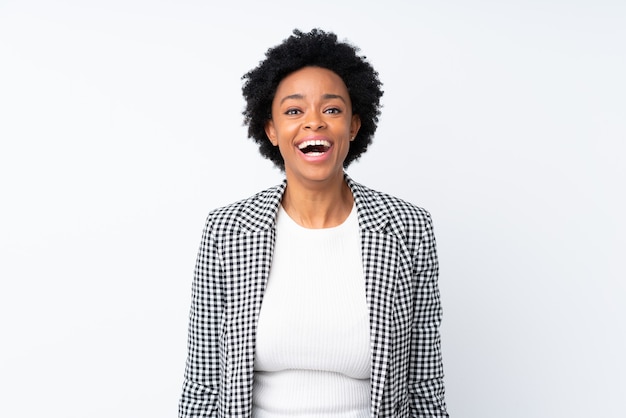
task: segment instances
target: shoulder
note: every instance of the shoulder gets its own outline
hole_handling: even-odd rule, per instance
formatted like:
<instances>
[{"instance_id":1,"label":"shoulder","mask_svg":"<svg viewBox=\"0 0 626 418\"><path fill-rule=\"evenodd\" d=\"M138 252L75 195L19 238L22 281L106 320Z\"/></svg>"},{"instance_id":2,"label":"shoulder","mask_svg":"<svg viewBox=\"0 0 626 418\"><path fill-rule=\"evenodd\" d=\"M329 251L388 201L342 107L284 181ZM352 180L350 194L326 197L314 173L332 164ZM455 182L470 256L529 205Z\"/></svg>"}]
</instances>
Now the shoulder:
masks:
<instances>
[{"instance_id":1,"label":"shoulder","mask_svg":"<svg viewBox=\"0 0 626 418\"><path fill-rule=\"evenodd\" d=\"M211 210L208 214L206 221L207 228L217 230L221 230L237 228L252 229L257 229L272 226L285 188L285 182L259 192L251 196L221 207Z\"/></svg>"},{"instance_id":2,"label":"shoulder","mask_svg":"<svg viewBox=\"0 0 626 418\"><path fill-rule=\"evenodd\" d=\"M371 191L378 195L380 199L390 211L390 212L402 217L414 217L421 218L423 217L430 218L430 214L429 211L422 207L401 198L379 191Z\"/></svg>"},{"instance_id":3,"label":"shoulder","mask_svg":"<svg viewBox=\"0 0 626 418\"><path fill-rule=\"evenodd\" d=\"M431 216L428 210L411 202L378 190L373 189L349 179L349 182L355 196L366 206L373 216L381 215L383 211L391 219L403 226L415 225L425 227L431 223Z\"/></svg>"}]
</instances>

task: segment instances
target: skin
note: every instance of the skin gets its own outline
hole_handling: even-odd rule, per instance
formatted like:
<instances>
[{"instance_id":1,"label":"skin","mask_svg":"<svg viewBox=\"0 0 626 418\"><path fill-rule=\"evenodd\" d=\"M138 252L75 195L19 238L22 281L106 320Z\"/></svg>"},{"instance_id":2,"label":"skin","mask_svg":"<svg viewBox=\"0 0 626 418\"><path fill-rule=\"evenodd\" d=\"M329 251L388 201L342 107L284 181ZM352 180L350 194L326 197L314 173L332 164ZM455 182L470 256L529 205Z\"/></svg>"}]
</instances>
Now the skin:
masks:
<instances>
[{"instance_id":1,"label":"skin","mask_svg":"<svg viewBox=\"0 0 626 418\"><path fill-rule=\"evenodd\" d=\"M326 228L341 224L350 213L353 203L352 195L343 178L343 163L347 155L350 144L360 128L360 118L352 113L352 106L347 88L341 78L335 73L328 69L316 67L305 67L288 75L279 83L272 105L272 117L266 124L265 131L272 144L278 146L285 163L287 186L282 203L285 210L300 225L310 228ZM316 147L317 152L307 153L300 149L304 141L320 141L329 147Z\"/></svg>"}]
</instances>

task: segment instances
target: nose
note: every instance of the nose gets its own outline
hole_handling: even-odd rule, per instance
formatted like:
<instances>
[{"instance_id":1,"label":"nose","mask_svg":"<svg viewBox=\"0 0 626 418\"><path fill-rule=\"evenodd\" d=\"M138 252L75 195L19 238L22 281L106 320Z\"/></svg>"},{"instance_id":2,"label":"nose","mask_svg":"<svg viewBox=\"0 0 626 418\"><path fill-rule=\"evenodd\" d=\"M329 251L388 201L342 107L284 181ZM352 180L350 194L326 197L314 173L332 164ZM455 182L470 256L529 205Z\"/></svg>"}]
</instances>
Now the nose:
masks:
<instances>
[{"instance_id":1,"label":"nose","mask_svg":"<svg viewBox=\"0 0 626 418\"><path fill-rule=\"evenodd\" d=\"M322 116L316 112L308 112L307 115L304 126L305 129L314 130L318 130L324 128L326 125L324 121Z\"/></svg>"}]
</instances>

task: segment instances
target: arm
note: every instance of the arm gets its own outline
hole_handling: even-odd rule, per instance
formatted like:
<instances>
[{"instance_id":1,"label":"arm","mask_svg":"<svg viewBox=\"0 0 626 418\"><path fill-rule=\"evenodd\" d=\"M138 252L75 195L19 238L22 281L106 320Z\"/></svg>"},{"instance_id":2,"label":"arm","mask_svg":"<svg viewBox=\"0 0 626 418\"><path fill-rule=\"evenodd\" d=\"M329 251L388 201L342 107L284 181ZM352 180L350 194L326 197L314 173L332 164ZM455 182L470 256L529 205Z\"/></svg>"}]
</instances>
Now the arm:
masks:
<instances>
[{"instance_id":1,"label":"arm","mask_svg":"<svg viewBox=\"0 0 626 418\"><path fill-rule=\"evenodd\" d=\"M219 331L223 308L222 293L220 279L220 266L217 248L213 235L210 221L208 219L204 230L194 272L188 336L188 354L184 377L183 390L179 405L179 418L192 418L217 416L219 379Z\"/></svg>"},{"instance_id":2,"label":"arm","mask_svg":"<svg viewBox=\"0 0 626 418\"><path fill-rule=\"evenodd\" d=\"M430 214L424 219L426 225L416 254L414 276L416 283L414 299L414 318L411 336L409 375L409 391L411 402L410 408L412 417L428 418L435 417L448 417L444 396L443 371L439 329L442 313L438 285L438 263L435 239Z\"/></svg>"}]
</instances>

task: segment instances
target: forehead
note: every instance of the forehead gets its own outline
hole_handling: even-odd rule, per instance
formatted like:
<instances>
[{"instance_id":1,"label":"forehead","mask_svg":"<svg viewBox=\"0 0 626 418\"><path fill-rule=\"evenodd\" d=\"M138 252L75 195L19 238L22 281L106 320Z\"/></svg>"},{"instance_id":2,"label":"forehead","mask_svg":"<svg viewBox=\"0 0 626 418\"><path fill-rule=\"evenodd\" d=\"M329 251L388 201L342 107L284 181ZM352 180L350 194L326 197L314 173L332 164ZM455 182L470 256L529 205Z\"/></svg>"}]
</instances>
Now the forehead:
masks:
<instances>
[{"instance_id":1,"label":"forehead","mask_svg":"<svg viewBox=\"0 0 626 418\"><path fill-rule=\"evenodd\" d=\"M282 79L278 86L276 93L276 98L285 94L305 94L309 92L313 94L317 92L321 94L325 94L330 93L348 96L347 88L341 77L331 70L319 67L304 67L288 75Z\"/></svg>"}]
</instances>

